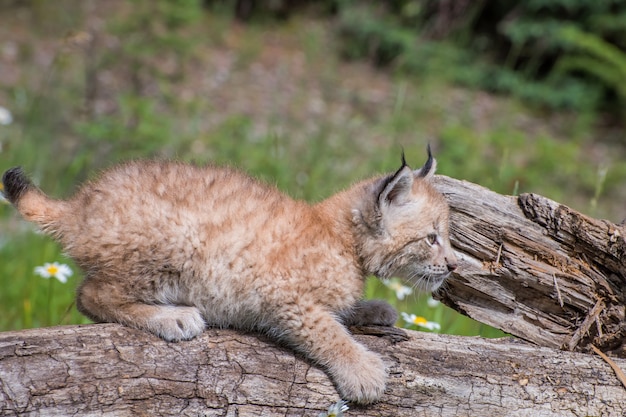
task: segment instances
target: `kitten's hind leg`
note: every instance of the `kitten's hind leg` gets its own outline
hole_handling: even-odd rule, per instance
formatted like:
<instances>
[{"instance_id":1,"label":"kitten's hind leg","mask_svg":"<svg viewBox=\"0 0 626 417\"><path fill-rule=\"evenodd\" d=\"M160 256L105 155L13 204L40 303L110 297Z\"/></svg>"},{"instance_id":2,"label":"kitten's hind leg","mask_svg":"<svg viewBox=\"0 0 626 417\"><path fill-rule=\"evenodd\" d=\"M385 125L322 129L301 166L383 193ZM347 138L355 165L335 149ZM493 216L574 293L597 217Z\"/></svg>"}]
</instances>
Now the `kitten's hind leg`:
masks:
<instances>
[{"instance_id":1,"label":"kitten's hind leg","mask_svg":"<svg viewBox=\"0 0 626 417\"><path fill-rule=\"evenodd\" d=\"M194 307L184 306L151 304L139 301L128 295L128 291L121 290L119 286L92 277L86 279L78 289L77 300L77 309L96 322L115 322L150 332L168 341L189 340L201 334L205 329L205 323L198 309Z\"/></svg>"},{"instance_id":2,"label":"kitten's hind leg","mask_svg":"<svg viewBox=\"0 0 626 417\"><path fill-rule=\"evenodd\" d=\"M387 326L393 326L399 317L395 309L388 303L382 300L361 300L351 309L341 314L342 322L347 326L366 326L370 325Z\"/></svg>"},{"instance_id":3,"label":"kitten's hind leg","mask_svg":"<svg viewBox=\"0 0 626 417\"><path fill-rule=\"evenodd\" d=\"M331 314L319 306L315 305L299 305L295 308L278 312L280 319L280 337L312 360L325 368L335 383L339 392L343 399L353 402L366 404L376 401L381 397L385 389L387 375L384 364L380 357L355 341L350 335L344 326L337 321ZM294 303L289 305L294 308Z\"/></svg>"}]
</instances>

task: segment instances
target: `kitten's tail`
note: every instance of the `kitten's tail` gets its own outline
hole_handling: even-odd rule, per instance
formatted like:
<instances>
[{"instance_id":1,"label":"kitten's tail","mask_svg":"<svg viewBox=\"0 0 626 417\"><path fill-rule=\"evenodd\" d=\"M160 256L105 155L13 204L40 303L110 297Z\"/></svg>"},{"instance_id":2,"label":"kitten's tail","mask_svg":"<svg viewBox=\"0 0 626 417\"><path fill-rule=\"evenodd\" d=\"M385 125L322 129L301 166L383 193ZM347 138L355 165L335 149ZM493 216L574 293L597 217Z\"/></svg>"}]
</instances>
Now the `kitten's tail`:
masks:
<instances>
[{"instance_id":1,"label":"kitten's tail","mask_svg":"<svg viewBox=\"0 0 626 417\"><path fill-rule=\"evenodd\" d=\"M21 167L15 167L6 171L1 179L4 187L3 192L6 198L21 214L24 218L37 224L45 230L50 229L57 229L54 227L62 216L67 206L67 202L51 199L38 188L34 185L24 172Z\"/></svg>"}]
</instances>

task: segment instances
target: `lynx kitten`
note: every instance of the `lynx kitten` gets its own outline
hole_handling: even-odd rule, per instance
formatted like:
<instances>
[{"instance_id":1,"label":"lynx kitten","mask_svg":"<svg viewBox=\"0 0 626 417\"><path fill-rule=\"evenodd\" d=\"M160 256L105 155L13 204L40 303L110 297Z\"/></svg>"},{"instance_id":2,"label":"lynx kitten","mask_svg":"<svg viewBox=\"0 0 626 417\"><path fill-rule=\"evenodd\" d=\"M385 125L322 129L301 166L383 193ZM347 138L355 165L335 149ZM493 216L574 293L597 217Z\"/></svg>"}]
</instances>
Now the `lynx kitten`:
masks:
<instances>
[{"instance_id":1,"label":"lynx kitten","mask_svg":"<svg viewBox=\"0 0 626 417\"><path fill-rule=\"evenodd\" d=\"M395 275L425 289L436 290L458 264L448 239L448 207L443 196L429 183L437 165L430 153L427 163L415 172L404 163L394 174L368 179L315 205L291 199L274 188L229 168L191 166L174 162L130 162L105 171L98 180L85 184L71 199L63 201L50 198L32 184L19 167L8 170L3 176L6 198L28 219L59 240L67 252L86 273L77 293L77 308L97 322L116 322L154 333L168 341L188 340L202 333L207 325L261 331L299 351L326 369L344 399L365 404L378 400L385 390L386 372L382 359L351 338L345 327L352 324L393 325L398 315L388 304L378 301L360 301L365 277L372 274L385 279Z\"/></svg>"}]
</instances>

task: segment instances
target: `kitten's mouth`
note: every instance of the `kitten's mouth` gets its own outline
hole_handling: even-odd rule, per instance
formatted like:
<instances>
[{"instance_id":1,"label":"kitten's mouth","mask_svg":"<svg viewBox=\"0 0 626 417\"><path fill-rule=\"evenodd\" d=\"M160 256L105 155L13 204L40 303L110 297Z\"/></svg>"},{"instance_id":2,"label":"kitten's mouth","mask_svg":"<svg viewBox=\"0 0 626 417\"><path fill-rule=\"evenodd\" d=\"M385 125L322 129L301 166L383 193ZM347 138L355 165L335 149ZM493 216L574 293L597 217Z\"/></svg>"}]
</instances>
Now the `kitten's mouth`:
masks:
<instances>
[{"instance_id":1,"label":"kitten's mouth","mask_svg":"<svg viewBox=\"0 0 626 417\"><path fill-rule=\"evenodd\" d=\"M407 269L399 269L388 276L396 276L411 284L411 286L425 292L436 292L452 274L452 272L448 271L437 273L435 272L427 273L417 270L411 271L407 271Z\"/></svg>"},{"instance_id":2,"label":"kitten's mouth","mask_svg":"<svg viewBox=\"0 0 626 417\"><path fill-rule=\"evenodd\" d=\"M437 291L443 284L451 275L451 272L446 272L444 273L438 274L434 274L430 275L427 279L428 286L430 286L430 291L433 292Z\"/></svg>"},{"instance_id":3,"label":"kitten's mouth","mask_svg":"<svg viewBox=\"0 0 626 417\"><path fill-rule=\"evenodd\" d=\"M451 275L451 272L444 272L446 273L434 274L422 275L421 277L410 279L412 278L404 278L406 282L411 283L413 287L425 292L436 292L444 283Z\"/></svg>"}]
</instances>

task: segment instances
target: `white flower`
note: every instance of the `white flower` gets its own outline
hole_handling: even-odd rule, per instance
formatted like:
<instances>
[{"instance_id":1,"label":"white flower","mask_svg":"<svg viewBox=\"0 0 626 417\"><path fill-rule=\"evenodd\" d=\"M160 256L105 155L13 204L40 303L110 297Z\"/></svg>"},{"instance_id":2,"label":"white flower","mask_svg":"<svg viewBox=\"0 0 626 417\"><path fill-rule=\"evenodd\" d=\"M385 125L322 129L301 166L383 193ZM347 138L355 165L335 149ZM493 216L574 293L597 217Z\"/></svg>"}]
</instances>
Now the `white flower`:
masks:
<instances>
[{"instance_id":1,"label":"white flower","mask_svg":"<svg viewBox=\"0 0 626 417\"><path fill-rule=\"evenodd\" d=\"M401 311L401 317L406 323L414 325L425 328L432 331L438 331L442 328L439 323L429 321L424 318L425 317L417 316L414 314L409 314Z\"/></svg>"},{"instance_id":2,"label":"white flower","mask_svg":"<svg viewBox=\"0 0 626 417\"><path fill-rule=\"evenodd\" d=\"M344 412L348 410L349 409L345 401L341 400L334 404L333 404L329 407L327 412L323 412L318 415L318 417L342 417Z\"/></svg>"},{"instance_id":3,"label":"white flower","mask_svg":"<svg viewBox=\"0 0 626 417\"><path fill-rule=\"evenodd\" d=\"M73 272L69 266L64 264L60 264L57 262L52 263L46 263L42 266L35 267L34 273L38 275L47 279L54 277L62 283L66 283L68 277L72 276Z\"/></svg>"},{"instance_id":4,"label":"white flower","mask_svg":"<svg viewBox=\"0 0 626 417\"><path fill-rule=\"evenodd\" d=\"M435 300L432 296L430 297L429 297L427 301L427 305L432 308L439 306L440 302L441 301Z\"/></svg>"},{"instance_id":5,"label":"white flower","mask_svg":"<svg viewBox=\"0 0 626 417\"><path fill-rule=\"evenodd\" d=\"M402 300L408 295L412 294L413 290L409 287L403 285L400 280L396 278L390 279L383 279L382 281L384 285L396 292L396 297L400 300Z\"/></svg>"},{"instance_id":6,"label":"white flower","mask_svg":"<svg viewBox=\"0 0 626 417\"><path fill-rule=\"evenodd\" d=\"M0 125L8 125L12 123L13 119L12 115L10 111L4 107L0 106Z\"/></svg>"}]
</instances>

